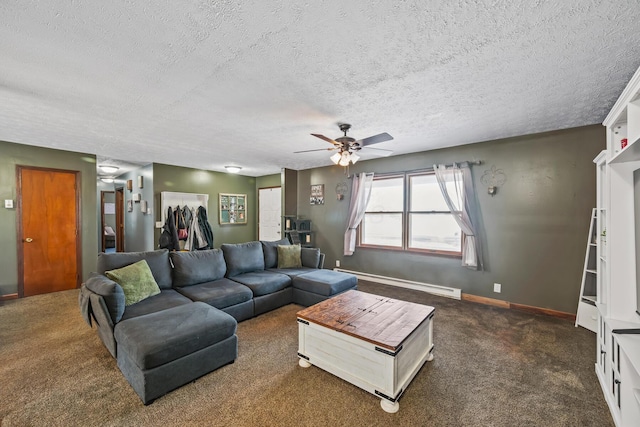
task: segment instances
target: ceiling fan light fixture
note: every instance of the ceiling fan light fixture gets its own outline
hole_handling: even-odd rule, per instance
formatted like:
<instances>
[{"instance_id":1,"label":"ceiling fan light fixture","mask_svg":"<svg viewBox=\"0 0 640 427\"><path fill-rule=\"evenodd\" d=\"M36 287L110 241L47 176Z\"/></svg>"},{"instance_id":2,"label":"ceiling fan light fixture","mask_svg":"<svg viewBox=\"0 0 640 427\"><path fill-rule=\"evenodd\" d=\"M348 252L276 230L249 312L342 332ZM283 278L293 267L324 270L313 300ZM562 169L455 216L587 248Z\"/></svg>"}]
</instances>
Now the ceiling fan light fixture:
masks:
<instances>
[{"instance_id":1,"label":"ceiling fan light fixture","mask_svg":"<svg viewBox=\"0 0 640 427\"><path fill-rule=\"evenodd\" d=\"M330 157L330 158L333 163L337 165L340 162L341 158L341 153L337 152Z\"/></svg>"},{"instance_id":2,"label":"ceiling fan light fixture","mask_svg":"<svg viewBox=\"0 0 640 427\"><path fill-rule=\"evenodd\" d=\"M351 153L350 156L351 163L354 164L360 159L360 158L361 157L354 153Z\"/></svg>"},{"instance_id":3,"label":"ceiling fan light fixture","mask_svg":"<svg viewBox=\"0 0 640 427\"><path fill-rule=\"evenodd\" d=\"M341 166L345 166L345 167L349 165L350 158L350 154L346 151L341 154L341 158L339 162L340 167Z\"/></svg>"},{"instance_id":4,"label":"ceiling fan light fixture","mask_svg":"<svg viewBox=\"0 0 640 427\"><path fill-rule=\"evenodd\" d=\"M243 167L235 166L225 166L225 169L230 173L234 173L234 174L239 172L242 168Z\"/></svg>"},{"instance_id":5,"label":"ceiling fan light fixture","mask_svg":"<svg viewBox=\"0 0 640 427\"><path fill-rule=\"evenodd\" d=\"M113 174L119 170L119 167L110 165L103 165L99 166L102 172L109 174Z\"/></svg>"}]
</instances>

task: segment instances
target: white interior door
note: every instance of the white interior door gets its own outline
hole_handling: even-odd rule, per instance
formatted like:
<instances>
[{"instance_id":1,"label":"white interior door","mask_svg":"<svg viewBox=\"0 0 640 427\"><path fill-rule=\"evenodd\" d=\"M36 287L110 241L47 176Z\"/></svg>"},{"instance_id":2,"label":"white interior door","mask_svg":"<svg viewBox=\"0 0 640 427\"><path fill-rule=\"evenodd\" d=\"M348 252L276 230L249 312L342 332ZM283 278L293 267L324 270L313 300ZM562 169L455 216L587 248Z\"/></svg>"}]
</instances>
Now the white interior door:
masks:
<instances>
[{"instance_id":1,"label":"white interior door","mask_svg":"<svg viewBox=\"0 0 640 427\"><path fill-rule=\"evenodd\" d=\"M265 188L259 189L259 240L269 241L273 241L281 239L281 187Z\"/></svg>"}]
</instances>

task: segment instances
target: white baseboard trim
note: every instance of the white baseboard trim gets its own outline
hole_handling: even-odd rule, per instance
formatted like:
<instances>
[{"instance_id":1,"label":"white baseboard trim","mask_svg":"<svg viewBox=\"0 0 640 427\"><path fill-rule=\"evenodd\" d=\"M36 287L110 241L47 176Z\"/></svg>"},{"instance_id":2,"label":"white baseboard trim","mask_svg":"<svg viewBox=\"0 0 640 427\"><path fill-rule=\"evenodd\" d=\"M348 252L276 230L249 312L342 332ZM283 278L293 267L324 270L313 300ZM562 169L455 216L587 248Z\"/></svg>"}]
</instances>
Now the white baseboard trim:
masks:
<instances>
[{"instance_id":1,"label":"white baseboard trim","mask_svg":"<svg viewBox=\"0 0 640 427\"><path fill-rule=\"evenodd\" d=\"M402 279L383 276L362 272L354 271L338 268L333 268L334 271L349 273L356 275L360 279L405 288L421 291L437 295L459 300L461 299L461 290L456 288L430 284Z\"/></svg>"}]
</instances>

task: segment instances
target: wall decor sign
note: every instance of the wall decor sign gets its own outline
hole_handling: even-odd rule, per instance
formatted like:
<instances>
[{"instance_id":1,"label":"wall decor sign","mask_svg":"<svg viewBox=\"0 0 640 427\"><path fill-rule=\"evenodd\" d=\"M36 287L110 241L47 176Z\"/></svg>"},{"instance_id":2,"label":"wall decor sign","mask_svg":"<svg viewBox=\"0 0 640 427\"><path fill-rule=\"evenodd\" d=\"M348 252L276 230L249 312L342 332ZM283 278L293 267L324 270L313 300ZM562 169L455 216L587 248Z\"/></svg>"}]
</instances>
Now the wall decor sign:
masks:
<instances>
[{"instance_id":1,"label":"wall decor sign","mask_svg":"<svg viewBox=\"0 0 640 427\"><path fill-rule=\"evenodd\" d=\"M314 185L311 185L311 189L310 202L311 205L319 205L324 204L324 184L318 184Z\"/></svg>"},{"instance_id":2,"label":"wall decor sign","mask_svg":"<svg viewBox=\"0 0 640 427\"><path fill-rule=\"evenodd\" d=\"M127 199L127 210L128 212L132 212L133 210L133 202L130 198L128 201Z\"/></svg>"},{"instance_id":3,"label":"wall decor sign","mask_svg":"<svg viewBox=\"0 0 640 427\"><path fill-rule=\"evenodd\" d=\"M132 196L132 200L137 203L141 201L141 194L139 193L133 193Z\"/></svg>"},{"instance_id":4,"label":"wall decor sign","mask_svg":"<svg viewBox=\"0 0 640 427\"><path fill-rule=\"evenodd\" d=\"M133 183L132 185L132 180L127 180L126 182L126 186L127 190L132 191Z\"/></svg>"},{"instance_id":5,"label":"wall decor sign","mask_svg":"<svg viewBox=\"0 0 640 427\"><path fill-rule=\"evenodd\" d=\"M142 213L147 213L147 201L144 201L144 200L140 202L140 208Z\"/></svg>"},{"instance_id":6,"label":"wall decor sign","mask_svg":"<svg viewBox=\"0 0 640 427\"><path fill-rule=\"evenodd\" d=\"M142 189L143 187L143 176L138 176L138 188Z\"/></svg>"}]
</instances>

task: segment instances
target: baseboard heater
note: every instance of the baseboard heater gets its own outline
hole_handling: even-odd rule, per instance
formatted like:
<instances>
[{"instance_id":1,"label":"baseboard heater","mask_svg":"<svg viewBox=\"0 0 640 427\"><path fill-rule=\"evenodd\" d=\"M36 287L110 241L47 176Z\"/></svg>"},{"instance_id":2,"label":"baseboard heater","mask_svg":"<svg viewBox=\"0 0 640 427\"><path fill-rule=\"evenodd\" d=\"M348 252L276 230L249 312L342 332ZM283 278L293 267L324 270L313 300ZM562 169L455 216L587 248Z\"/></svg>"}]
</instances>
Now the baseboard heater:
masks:
<instances>
[{"instance_id":1,"label":"baseboard heater","mask_svg":"<svg viewBox=\"0 0 640 427\"><path fill-rule=\"evenodd\" d=\"M460 300L461 298L461 290L456 288L449 287L402 279L389 277L362 272L354 271L338 268L334 268L334 271L337 271L354 274L360 279L373 282L395 286L416 290Z\"/></svg>"}]
</instances>

